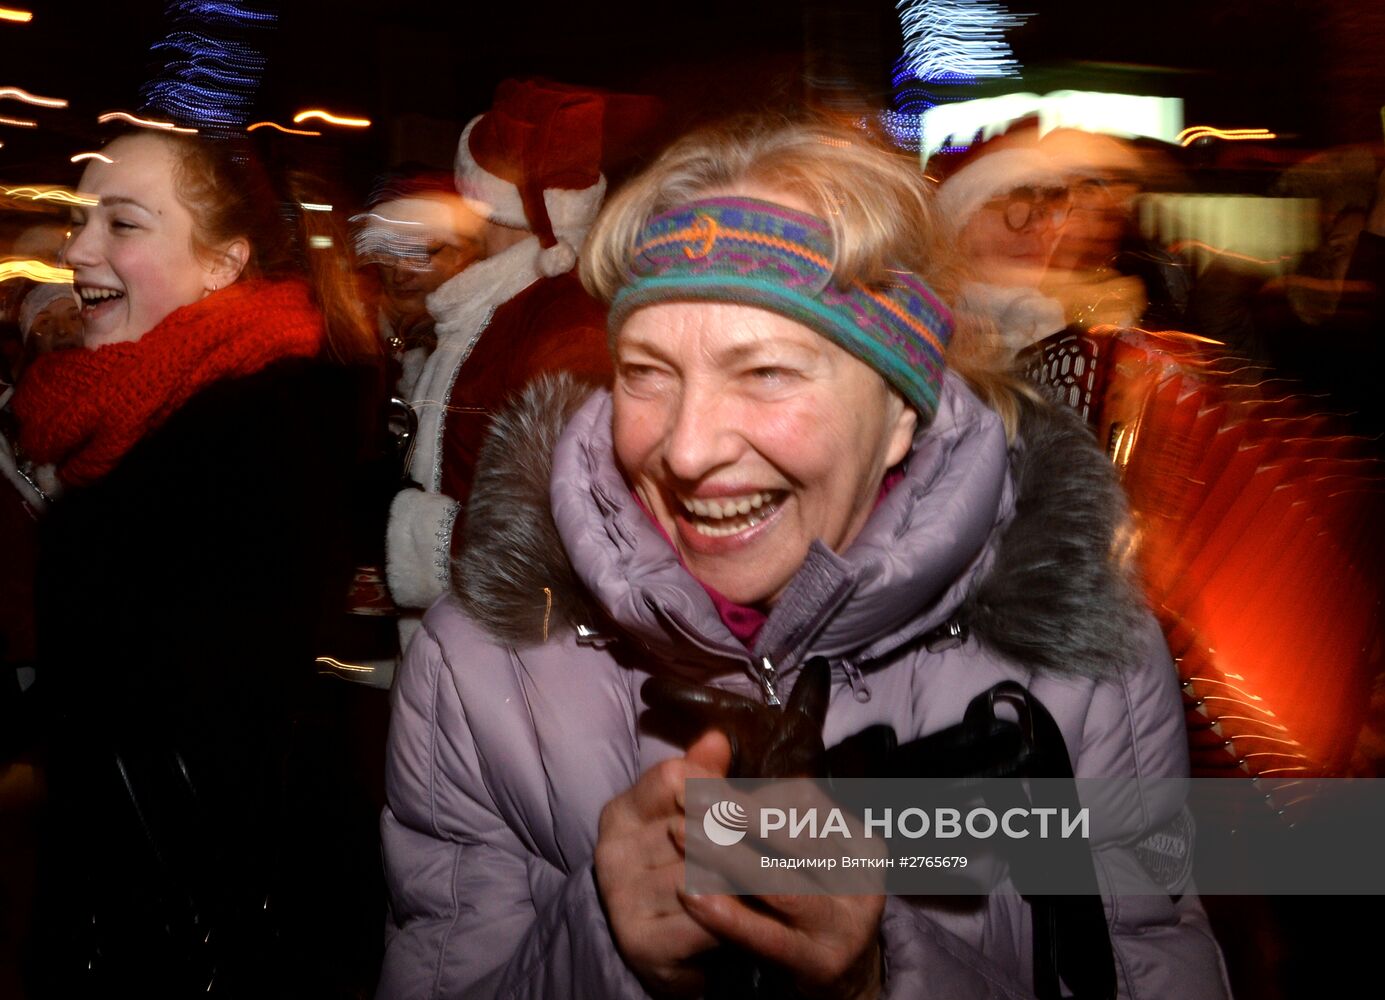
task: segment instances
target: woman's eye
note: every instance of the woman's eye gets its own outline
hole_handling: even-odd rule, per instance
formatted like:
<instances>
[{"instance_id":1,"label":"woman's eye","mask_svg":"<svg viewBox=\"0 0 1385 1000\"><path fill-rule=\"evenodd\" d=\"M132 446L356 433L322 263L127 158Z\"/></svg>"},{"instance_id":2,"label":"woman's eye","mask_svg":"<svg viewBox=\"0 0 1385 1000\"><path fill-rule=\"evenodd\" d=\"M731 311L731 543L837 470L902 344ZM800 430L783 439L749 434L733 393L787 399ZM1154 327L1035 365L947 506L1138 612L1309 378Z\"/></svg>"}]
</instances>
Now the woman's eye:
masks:
<instances>
[{"instance_id":1,"label":"woman's eye","mask_svg":"<svg viewBox=\"0 0 1385 1000\"><path fill-rule=\"evenodd\" d=\"M619 367L619 381L626 392L636 395L647 395L658 391L667 379L665 371L654 366L638 364L624 364Z\"/></svg>"},{"instance_id":2,"label":"woman's eye","mask_svg":"<svg viewBox=\"0 0 1385 1000\"><path fill-rule=\"evenodd\" d=\"M622 365L620 371L622 379L628 382L644 380L654 377L656 370L652 366L633 364Z\"/></svg>"},{"instance_id":3,"label":"woman's eye","mask_svg":"<svg viewBox=\"0 0 1385 1000\"><path fill-rule=\"evenodd\" d=\"M749 374L755 381L770 384L781 384L792 380L797 373L789 368L777 366L761 366L751 370Z\"/></svg>"},{"instance_id":4,"label":"woman's eye","mask_svg":"<svg viewBox=\"0 0 1385 1000\"><path fill-rule=\"evenodd\" d=\"M112 229L119 231L129 231L138 228L134 223L124 220L116 219L111 224Z\"/></svg>"}]
</instances>

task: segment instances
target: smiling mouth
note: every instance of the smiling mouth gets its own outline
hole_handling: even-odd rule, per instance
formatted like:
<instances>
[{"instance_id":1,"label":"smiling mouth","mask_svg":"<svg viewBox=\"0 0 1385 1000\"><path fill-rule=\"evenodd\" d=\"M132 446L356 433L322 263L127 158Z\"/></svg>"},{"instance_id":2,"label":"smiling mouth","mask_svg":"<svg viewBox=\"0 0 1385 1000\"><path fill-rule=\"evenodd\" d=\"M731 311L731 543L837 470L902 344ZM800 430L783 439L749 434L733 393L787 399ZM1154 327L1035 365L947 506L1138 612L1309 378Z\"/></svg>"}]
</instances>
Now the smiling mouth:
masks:
<instances>
[{"instance_id":1,"label":"smiling mouth","mask_svg":"<svg viewBox=\"0 0 1385 1000\"><path fill-rule=\"evenodd\" d=\"M112 289L92 287L77 287L77 293L81 301L82 311L88 312L109 301L117 300L124 297L124 293Z\"/></svg>"},{"instance_id":2,"label":"smiling mouth","mask_svg":"<svg viewBox=\"0 0 1385 1000\"><path fill-rule=\"evenodd\" d=\"M774 515L787 492L780 490L711 499L678 497L690 524L699 534L710 537L729 537L754 527Z\"/></svg>"}]
</instances>

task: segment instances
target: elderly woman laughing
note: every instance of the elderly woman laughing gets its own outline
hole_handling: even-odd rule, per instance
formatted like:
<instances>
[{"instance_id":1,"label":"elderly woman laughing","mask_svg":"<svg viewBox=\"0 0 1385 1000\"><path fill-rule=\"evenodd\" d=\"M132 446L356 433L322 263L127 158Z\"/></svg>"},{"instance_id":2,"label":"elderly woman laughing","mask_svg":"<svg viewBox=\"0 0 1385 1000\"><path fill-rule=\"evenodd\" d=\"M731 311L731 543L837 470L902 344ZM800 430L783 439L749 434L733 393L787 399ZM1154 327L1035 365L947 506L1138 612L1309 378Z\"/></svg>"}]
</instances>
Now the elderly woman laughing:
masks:
<instances>
[{"instance_id":1,"label":"elderly woman laughing","mask_svg":"<svg viewBox=\"0 0 1385 1000\"><path fill-rule=\"evenodd\" d=\"M831 747L873 725L889 725L902 743L954 726L975 696L1008 680L1052 713L1077 777L1176 778L1188 768L1176 678L1156 627L1111 554L1125 514L1114 478L1087 432L1032 399L984 357L985 331L948 309L962 278L918 167L831 128L752 119L686 136L611 201L592 233L582 261L586 285L607 301L616 379L611 391L541 383L495 426L468 511L468 546L453 568L454 594L431 609L397 679L383 831L393 908L381 997L721 995L719 965L738 953L767 971L759 995L944 997L1031 996L1051 989L1035 973L1032 904L1012 893L955 904L866 894L757 900L684 893L683 780L728 774L735 744L714 727L683 741L648 723L649 681L750 703L772 718L813 661L827 680L822 745ZM1195 897L1151 884L1151 893L1106 908L1112 987L1129 996L1222 997L1220 958ZM1152 805L1095 854L1098 868L1135 857L1127 848L1171 819Z\"/></svg>"}]
</instances>

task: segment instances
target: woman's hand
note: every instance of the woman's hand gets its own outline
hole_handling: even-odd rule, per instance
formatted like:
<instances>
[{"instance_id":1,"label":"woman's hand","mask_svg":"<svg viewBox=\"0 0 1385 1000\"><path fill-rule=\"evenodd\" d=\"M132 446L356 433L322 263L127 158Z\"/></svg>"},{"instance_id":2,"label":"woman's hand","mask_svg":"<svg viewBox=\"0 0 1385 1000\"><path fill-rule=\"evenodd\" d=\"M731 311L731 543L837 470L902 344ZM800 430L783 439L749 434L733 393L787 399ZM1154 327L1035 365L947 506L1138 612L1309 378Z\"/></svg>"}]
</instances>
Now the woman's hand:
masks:
<instances>
[{"instance_id":1,"label":"woman's hand","mask_svg":"<svg viewBox=\"0 0 1385 1000\"><path fill-rule=\"evenodd\" d=\"M883 988L879 927L885 896L835 896L813 895L757 896L770 912L754 911L738 897L722 895L682 896L683 905L701 926L721 940L735 944L788 971L798 991L806 997L840 1000L873 1000Z\"/></svg>"},{"instance_id":2,"label":"woman's hand","mask_svg":"<svg viewBox=\"0 0 1385 1000\"><path fill-rule=\"evenodd\" d=\"M683 840L685 779L725 777L732 753L725 735L708 731L692 745L685 757L666 761L647 771L631 789L611 800L601 814L594 860L596 880L616 945L627 965L650 991L658 995L694 995L701 992L704 976L692 959L720 942L689 915L679 894L684 881Z\"/></svg>"}]
</instances>

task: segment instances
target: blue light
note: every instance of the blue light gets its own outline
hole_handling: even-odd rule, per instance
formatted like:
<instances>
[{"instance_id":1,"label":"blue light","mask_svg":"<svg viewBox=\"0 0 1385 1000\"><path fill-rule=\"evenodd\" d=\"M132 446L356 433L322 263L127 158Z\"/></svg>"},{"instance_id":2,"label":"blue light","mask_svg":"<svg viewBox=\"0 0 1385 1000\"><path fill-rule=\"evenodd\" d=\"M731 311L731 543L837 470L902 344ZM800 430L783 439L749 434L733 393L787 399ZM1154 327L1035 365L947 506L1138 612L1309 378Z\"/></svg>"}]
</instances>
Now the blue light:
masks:
<instances>
[{"instance_id":1,"label":"blue light","mask_svg":"<svg viewBox=\"0 0 1385 1000\"><path fill-rule=\"evenodd\" d=\"M249 40L277 22L277 12L231 0L170 0L164 11L173 29L150 49L164 59L161 71L140 89L145 107L206 132L227 134L240 131L248 120L267 59Z\"/></svg>"},{"instance_id":2,"label":"blue light","mask_svg":"<svg viewBox=\"0 0 1385 1000\"><path fill-rule=\"evenodd\" d=\"M1018 76L1019 65L1004 37L1006 31L1021 26L1031 15L1010 13L1002 4L984 0L899 0L898 5L904 36L904 54L901 61L916 79L936 82L959 77L976 79Z\"/></svg>"},{"instance_id":3,"label":"blue light","mask_svg":"<svg viewBox=\"0 0 1385 1000\"><path fill-rule=\"evenodd\" d=\"M973 85L983 78L1019 76L1019 65L1004 37L1005 31L1022 25L1031 15L1010 13L1002 4L985 0L897 0L904 37L904 52L893 65L894 109L880 113L880 126L899 146L917 151L921 139L923 114L945 101L958 100L957 96L940 96L930 88Z\"/></svg>"}]
</instances>

